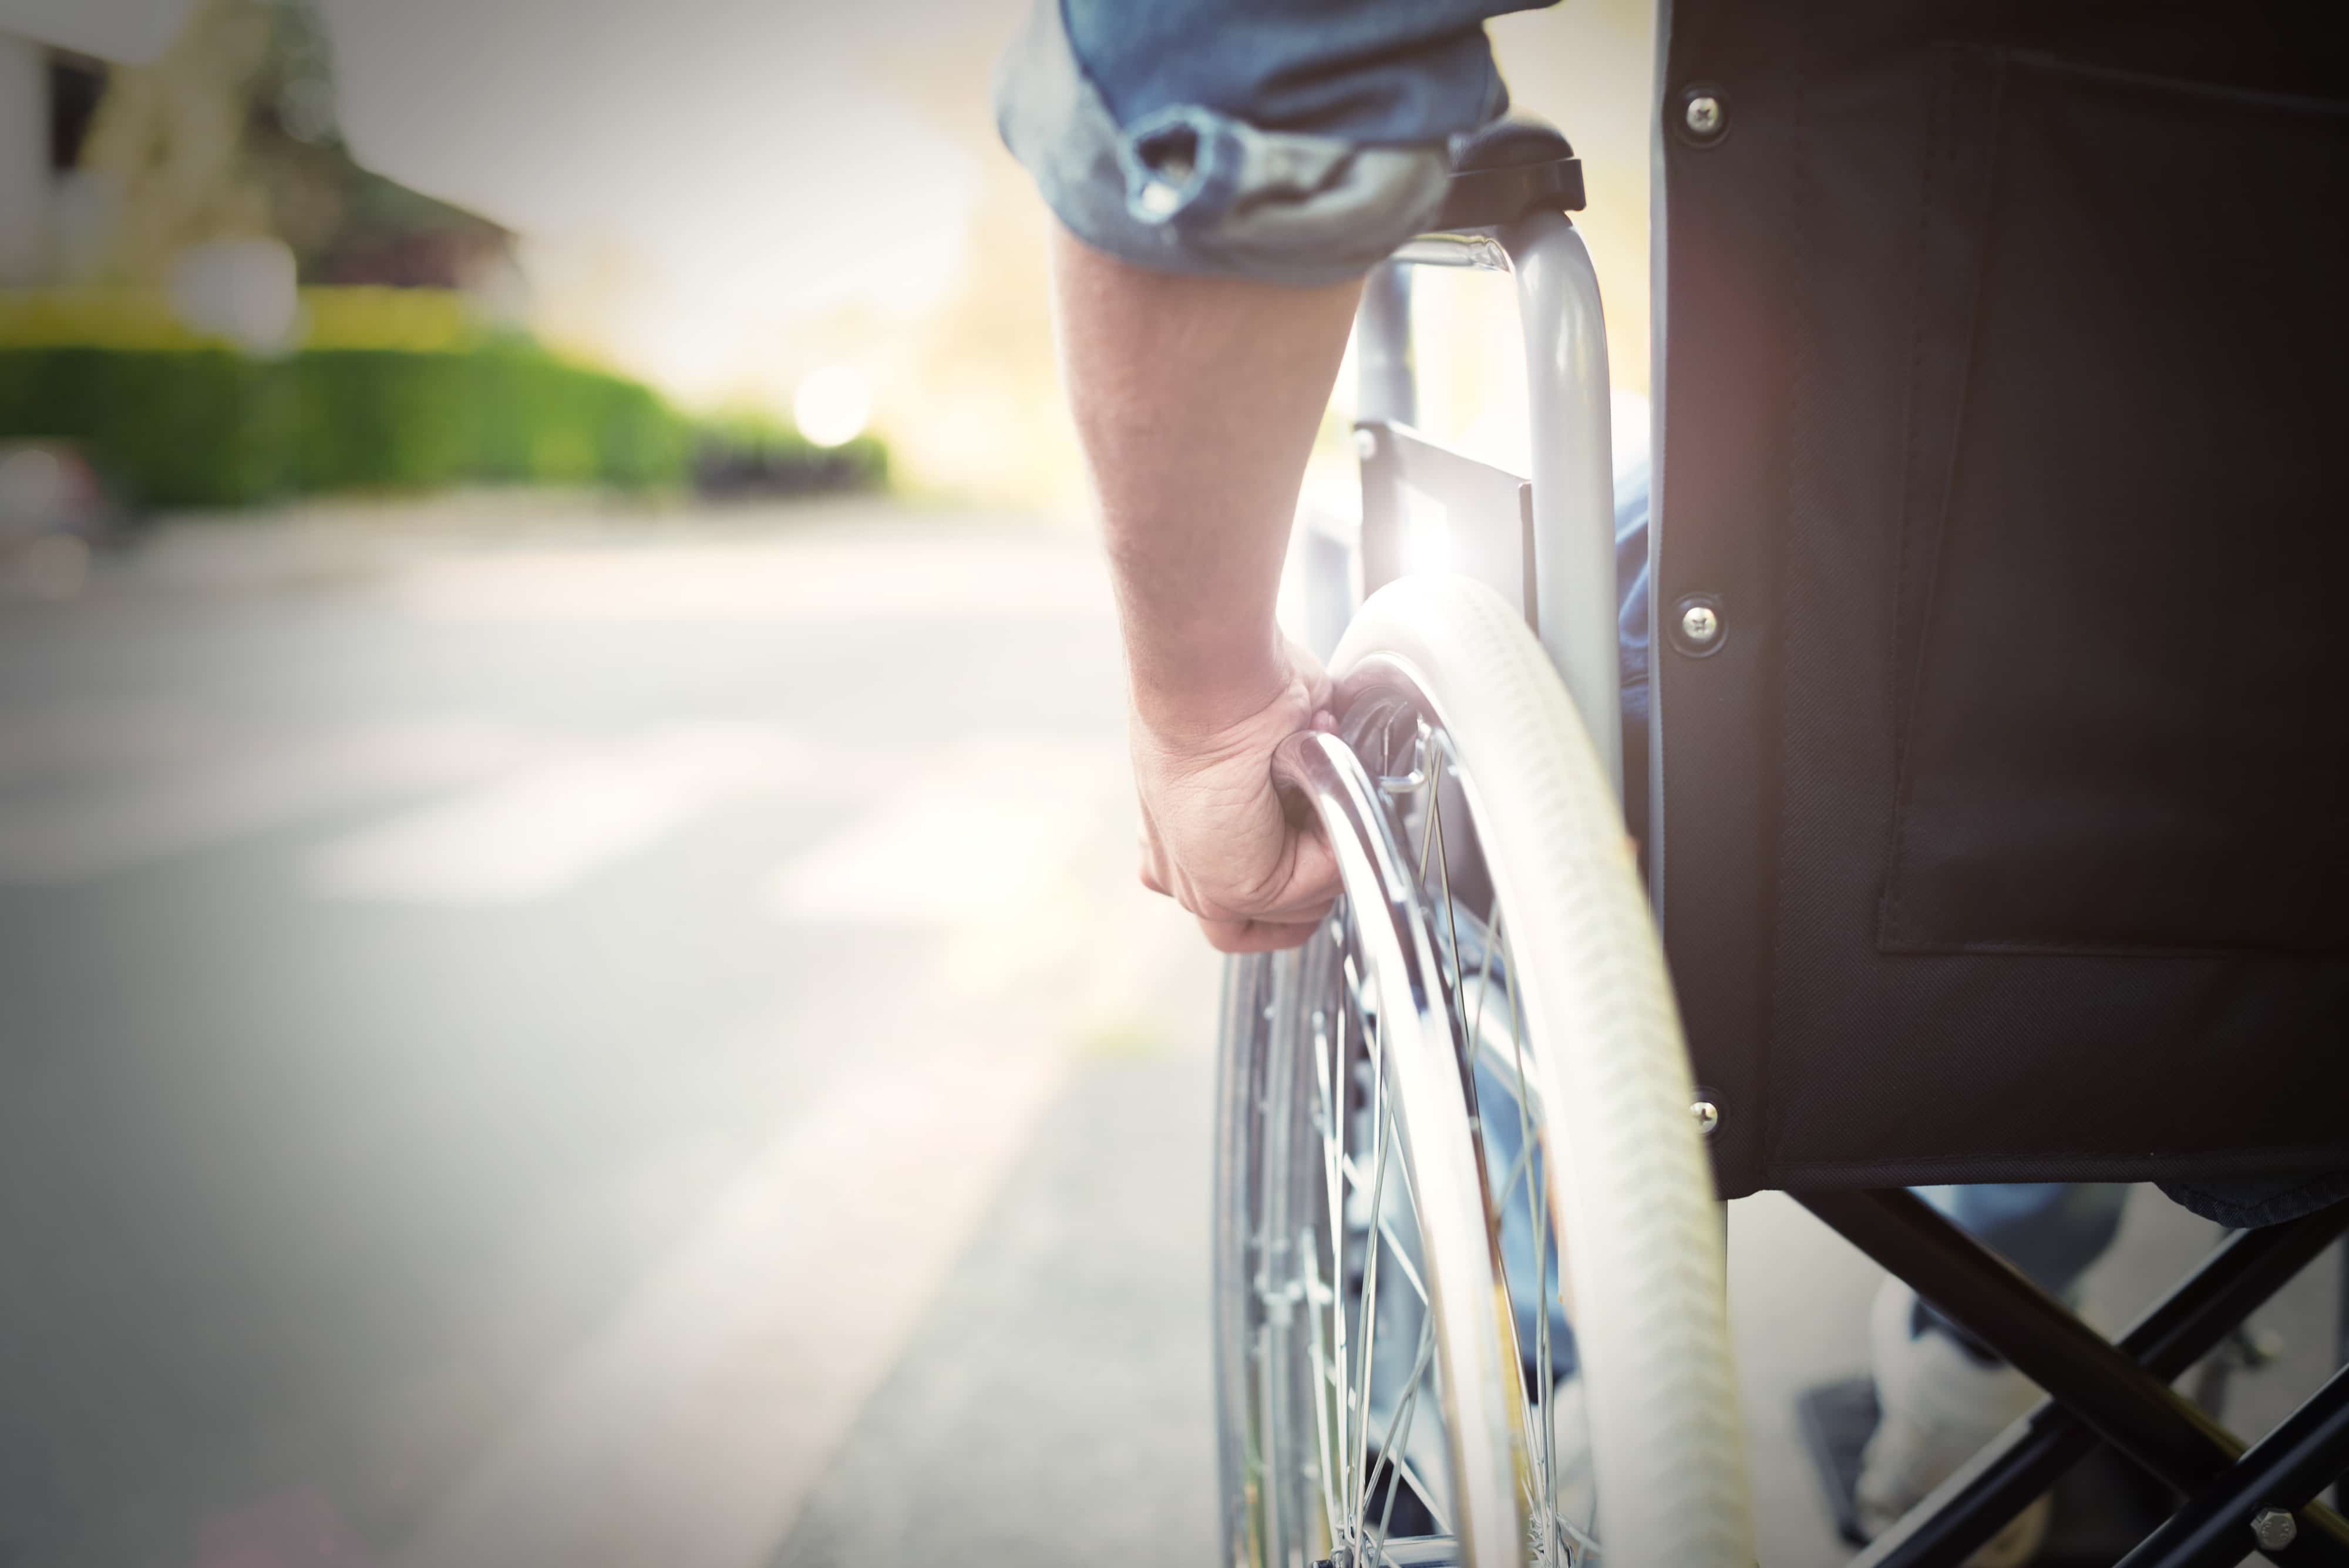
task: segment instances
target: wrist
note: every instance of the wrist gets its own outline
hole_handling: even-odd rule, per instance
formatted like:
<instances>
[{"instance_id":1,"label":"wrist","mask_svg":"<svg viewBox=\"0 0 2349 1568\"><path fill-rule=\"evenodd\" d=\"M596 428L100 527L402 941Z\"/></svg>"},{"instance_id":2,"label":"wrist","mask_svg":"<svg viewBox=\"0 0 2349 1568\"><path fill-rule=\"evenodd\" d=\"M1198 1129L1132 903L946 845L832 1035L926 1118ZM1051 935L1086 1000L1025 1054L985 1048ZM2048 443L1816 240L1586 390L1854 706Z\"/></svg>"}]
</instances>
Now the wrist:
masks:
<instances>
[{"instance_id":1,"label":"wrist","mask_svg":"<svg viewBox=\"0 0 2349 1568\"><path fill-rule=\"evenodd\" d=\"M1130 693L1130 707L1137 723L1155 741L1175 749L1193 749L1238 730L1278 701L1286 683L1276 674L1264 679L1216 689L1174 691L1146 690L1138 683Z\"/></svg>"},{"instance_id":2,"label":"wrist","mask_svg":"<svg viewBox=\"0 0 2349 1568\"><path fill-rule=\"evenodd\" d=\"M1236 657L1227 644L1219 658L1132 659L1129 701L1136 722L1153 739L1175 747L1191 747L1230 732L1278 703L1297 681L1277 636L1268 636L1259 652Z\"/></svg>"}]
</instances>

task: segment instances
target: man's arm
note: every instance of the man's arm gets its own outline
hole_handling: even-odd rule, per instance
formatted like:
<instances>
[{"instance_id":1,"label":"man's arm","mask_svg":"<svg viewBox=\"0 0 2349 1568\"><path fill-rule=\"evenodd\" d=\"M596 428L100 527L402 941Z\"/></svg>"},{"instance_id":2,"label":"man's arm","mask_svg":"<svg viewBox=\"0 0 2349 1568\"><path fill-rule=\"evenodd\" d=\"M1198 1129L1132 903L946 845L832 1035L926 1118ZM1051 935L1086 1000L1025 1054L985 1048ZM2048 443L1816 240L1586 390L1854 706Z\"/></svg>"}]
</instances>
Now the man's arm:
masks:
<instances>
[{"instance_id":1,"label":"man's arm","mask_svg":"<svg viewBox=\"0 0 2349 1568\"><path fill-rule=\"evenodd\" d=\"M1068 387L1105 514L1133 677L1134 768L1143 812L1143 879L1198 913L1212 941L1233 951L1297 944L1311 931L1335 890L1334 865L1318 833L1285 820L1268 774L1274 746L1319 719L1329 692L1317 663L1278 636L1271 607L1302 467L1339 362L1360 278L1436 213L1447 187L1449 141L1505 112L1507 99L1482 27L1486 18L1553 0L1038 0L1005 59L996 93L999 129L1065 229L1057 247L1059 320Z\"/></svg>"},{"instance_id":2,"label":"man's arm","mask_svg":"<svg viewBox=\"0 0 2349 1568\"><path fill-rule=\"evenodd\" d=\"M1270 753L1281 740L1313 724L1328 702L1328 680L1311 656L1286 642L1274 625L1274 599L1304 465L1341 357L1360 283L1303 287L1146 270L1096 251L1063 233L1056 239L1055 280L1064 377L1102 514L1130 670L1134 764L1143 818L1143 879L1194 912L1215 944L1231 952L1294 946L1310 934L1335 894L1335 866L1316 830L1288 819L1270 780Z\"/></svg>"}]
</instances>

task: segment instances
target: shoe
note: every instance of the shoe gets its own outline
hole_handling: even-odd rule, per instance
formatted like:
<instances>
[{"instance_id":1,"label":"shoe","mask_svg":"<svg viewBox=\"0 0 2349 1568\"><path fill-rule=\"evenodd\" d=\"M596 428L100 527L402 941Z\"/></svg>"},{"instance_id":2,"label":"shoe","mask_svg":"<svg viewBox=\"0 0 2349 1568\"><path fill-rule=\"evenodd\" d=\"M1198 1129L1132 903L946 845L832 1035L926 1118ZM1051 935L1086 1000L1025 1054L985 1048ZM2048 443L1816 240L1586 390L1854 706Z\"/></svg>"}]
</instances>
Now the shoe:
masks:
<instances>
[{"instance_id":1,"label":"shoe","mask_svg":"<svg viewBox=\"0 0 2349 1568\"><path fill-rule=\"evenodd\" d=\"M2025 1376L2002 1362L1985 1362L1927 1319L1912 1290L1890 1279L1878 1293L1871 1315L1871 1345L1880 1420L1864 1451L1855 1501L1859 1526L1871 1538L1882 1532L2041 1399L2042 1394ZM1966 1561L1966 1568L2020 1568L2036 1553L2047 1532L2052 1499L2044 1495Z\"/></svg>"}]
</instances>

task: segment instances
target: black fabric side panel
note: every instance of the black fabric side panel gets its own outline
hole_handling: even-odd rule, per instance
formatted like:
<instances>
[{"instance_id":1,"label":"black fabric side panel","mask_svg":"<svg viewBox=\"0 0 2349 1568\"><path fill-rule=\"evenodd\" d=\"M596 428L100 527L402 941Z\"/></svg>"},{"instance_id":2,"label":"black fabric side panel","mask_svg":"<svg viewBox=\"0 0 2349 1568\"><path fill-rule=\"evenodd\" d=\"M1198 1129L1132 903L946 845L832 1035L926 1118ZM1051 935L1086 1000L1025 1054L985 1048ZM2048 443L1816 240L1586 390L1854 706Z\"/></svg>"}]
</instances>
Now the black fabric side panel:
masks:
<instances>
[{"instance_id":1,"label":"black fabric side panel","mask_svg":"<svg viewBox=\"0 0 2349 1568\"><path fill-rule=\"evenodd\" d=\"M2324 633L2349 576L2349 443L2340 438L2349 369L2349 106L2076 67L2048 57L1967 49L1946 69L1943 121L1925 167L1950 195L1931 211L1918 311L1904 507L1901 669L1914 670L1880 940L1901 951L2349 950L2348 664Z\"/></svg>"},{"instance_id":2,"label":"black fabric side panel","mask_svg":"<svg viewBox=\"0 0 2349 1568\"><path fill-rule=\"evenodd\" d=\"M1667 342L1657 615L1696 591L1720 595L1727 636L1713 659L1659 651L1663 924L1700 1076L1724 1104L1716 1162L1724 1188L1973 1179L2187 1179L2349 1165L2349 967L2306 889L2340 884L2298 866L2337 853L2344 721L2336 635L2277 573L2341 578L2319 524L2343 517L2341 459L2349 393L2349 352L2278 364L2273 327L2338 308L2339 243L2285 256L2294 223L2328 236L2349 203L2301 213L2265 171L2245 179L2246 202L2136 175L2075 191L2070 214L2047 211L2082 167L2111 174L2110 102L2147 96L2116 74L2197 82L2195 152L2168 108L2125 136L2209 185L2254 155L2210 96L2349 97L2343 59L2312 5L1946 0L1678 0L1661 98L1668 116L1692 82L1719 86L1728 132L1705 149L1666 136ZM2261 784L2226 758L2178 769L2211 788L2192 815L2233 836L2199 839L2128 805L2146 771L2074 743L2100 724L2178 756L2188 730L2294 778ZM2019 833L2085 781L2099 824L2091 835ZM1961 809L1951 825L1908 824L1900 925L1887 914L1900 805ZM2239 462L2265 517L2240 524L2201 488ZM2190 892L2127 878L2149 845L2191 862ZM2033 597L2061 587L2104 596L2064 628ZM2226 265L2260 296L2187 289L2189 275ZM2237 256L2224 223L2188 234L2202 211L2264 226ZM2272 374L2213 379L2228 339ZM2250 689L2235 707L2210 701L2214 658ZM1962 798L1935 784L1995 763L1988 791ZM2033 213L2047 248L2016 250L2015 212ZM2060 681L2021 655L2060 636ZM2178 433L2195 422L2223 438L2223 463ZM2181 339L2203 385L2162 379ZM2210 846L2256 851L2231 885ZM2064 950L1972 940L2033 931ZM2098 373L2136 380L2095 408ZM2178 526L2212 518L2238 548ZM2121 526L2151 509L2157 538Z\"/></svg>"},{"instance_id":3,"label":"black fabric side panel","mask_svg":"<svg viewBox=\"0 0 2349 1568\"><path fill-rule=\"evenodd\" d=\"M1854 1167L1854 1185L1969 1180L2134 1179L2289 1172L2349 1163L2340 1109L2349 1102L2349 1060L2340 1022L2349 1015L2349 974L2335 967L2220 961L1957 957L1900 961L1875 983L1845 988L1828 1005L1802 1016L1831 1018L1836 1038L1816 1033L1777 1058L1791 1067L1776 1091L1785 1109L1772 1185L1820 1185L1826 1168Z\"/></svg>"}]
</instances>

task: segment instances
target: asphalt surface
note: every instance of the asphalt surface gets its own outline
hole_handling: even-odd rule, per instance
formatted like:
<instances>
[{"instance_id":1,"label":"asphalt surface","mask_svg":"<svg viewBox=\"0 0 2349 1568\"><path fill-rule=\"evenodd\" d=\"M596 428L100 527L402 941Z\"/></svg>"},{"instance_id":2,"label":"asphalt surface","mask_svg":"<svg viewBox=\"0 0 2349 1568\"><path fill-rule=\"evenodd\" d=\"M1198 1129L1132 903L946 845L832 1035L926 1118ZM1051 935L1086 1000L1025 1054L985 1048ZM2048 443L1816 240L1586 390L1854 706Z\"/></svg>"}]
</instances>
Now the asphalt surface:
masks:
<instances>
[{"instance_id":1,"label":"asphalt surface","mask_svg":"<svg viewBox=\"0 0 2349 1568\"><path fill-rule=\"evenodd\" d=\"M1203 1563L1215 1554L1205 1274L1215 964L1172 910L1134 888L1108 597L1082 535L1024 523L859 506L646 520L456 506L429 514L190 528L111 562L69 603L0 603L0 1568L112 1563L249 1568ZM1794 1428L1795 1390L1857 1369L1872 1272L1783 1199L1734 1206L1731 1267L1767 1564L1841 1562ZM2209 1241L2209 1229L2145 1194L2089 1304L2115 1323ZM2331 1282L2309 1280L2272 1314L2292 1352L2239 1397L2246 1435L2281 1415L2323 1358Z\"/></svg>"}]
</instances>

